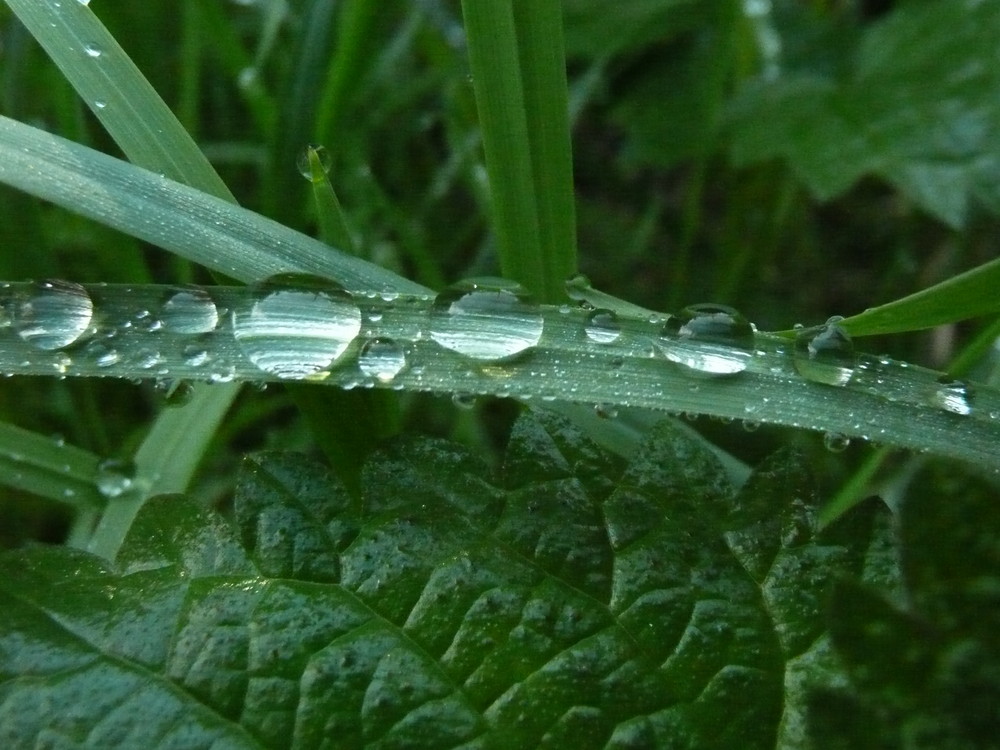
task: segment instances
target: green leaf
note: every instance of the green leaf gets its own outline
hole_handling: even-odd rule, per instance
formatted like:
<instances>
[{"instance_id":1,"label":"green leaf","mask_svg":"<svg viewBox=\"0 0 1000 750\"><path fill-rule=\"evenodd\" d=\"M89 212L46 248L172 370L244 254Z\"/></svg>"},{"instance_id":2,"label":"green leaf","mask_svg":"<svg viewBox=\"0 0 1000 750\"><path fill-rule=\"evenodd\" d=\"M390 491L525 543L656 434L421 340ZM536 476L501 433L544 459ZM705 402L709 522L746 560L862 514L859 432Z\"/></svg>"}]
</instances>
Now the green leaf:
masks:
<instances>
[{"instance_id":1,"label":"green leaf","mask_svg":"<svg viewBox=\"0 0 1000 750\"><path fill-rule=\"evenodd\" d=\"M733 106L732 154L739 165L782 156L821 200L843 192L865 174L876 174L891 182L916 203L954 228L964 225L971 201L978 200L994 211L1000 211L1000 183L996 178L1000 154L995 133L1000 123L1000 110L995 93L1000 87L1000 69L989 63L1000 41L1000 6L994 3L904 3L882 21L866 29L851 72L840 81L797 70L750 86Z\"/></svg>"},{"instance_id":2,"label":"green leaf","mask_svg":"<svg viewBox=\"0 0 1000 750\"><path fill-rule=\"evenodd\" d=\"M1000 546L1000 517L995 488L967 477L957 480L940 466L934 466L914 483L900 510L898 546L902 555L903 589L887 600L884 587L845 581L836 587L832 602L831 634L838 656L846 666L851 683L838 691L818 691L810 700L811 731L817 748L864 747L935 748L995 748L1000 746L1000 716L995 709L1000 701ZM956 501L943 503L935 491L927 490L950 485Z\"/></svg>"},{"instance_id":3,"label":"green leaf","mask_svg":"<svg viewBox=\"0 0 1000 750\"><path fill-rule=\"evenodd\" d=\"M96 558L66 549L29 549L0 557L0 735L21 746L53 741L160 746L220 743L224 747L451 747L602 747L773 748L801 697L785 692L786 674L823 631L822 605L836 575L862 573L871 514L816 535L812 492L800 461L787 454L771 458L736 494L712 453L667 422L657 426L626 467L556 416L523 417L513 431L500 481L493 481L478 459L443 441L412 438L392 443L364 467L364 496L358 501L314 462L296 454L265 454L247 459L234 503L235 525L181 496L163 496L143 506L113 568ZM827 687L844 676L828 665L809 683ZM53 714L45 705L72 705L74 710Z\"/></svg>"},{"instance_id":4,"label":"green leaf","mask_svg":"<svg viewBox=\"0 0 1000 750\"><path fill-rule=\"evenodd\" d=\"M698 18L702 4L694 0L623 0L615 3L614 24L614 33L609 33L609 16L607 3L600 0L562 0L566 31L566 49L570 56L604 56L637 50L649 44L669 37L690 26L692 17Z\"/></svg>"}]
</instances>

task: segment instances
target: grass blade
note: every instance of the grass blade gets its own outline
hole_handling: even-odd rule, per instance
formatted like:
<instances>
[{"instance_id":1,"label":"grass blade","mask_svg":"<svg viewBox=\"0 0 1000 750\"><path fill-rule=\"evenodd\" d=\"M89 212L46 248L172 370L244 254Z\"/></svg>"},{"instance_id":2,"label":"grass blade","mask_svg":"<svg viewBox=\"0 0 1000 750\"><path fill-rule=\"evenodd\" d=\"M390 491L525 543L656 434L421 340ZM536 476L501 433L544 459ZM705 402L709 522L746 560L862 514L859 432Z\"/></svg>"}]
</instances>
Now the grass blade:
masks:
<instances>
[{"instance_id":1,"label":"grass blade","mask_svg":"<svg viewBox=\"0 0 1000 750\"><path fill-rule=\"evenodd\" d=\"M555 302L563 297L563 282L577 271L576 248L576 225L567 77L563 38L562 3L558 0L514 0L514 14L533 176L539 224L539 241L544 272L546 301Z\"/></svg>"},{"instance_id":2,"label":"grass blade","mask_svg":"<svg viewBox=\"0 0 1000 750\"><path fill-rule=\"evenodd\" d=\"M516 23L511 0L478 1L464 0L462 4L467 36L470 62L490 185L493 219L503 275L518 281L540 298L550 302L554 283L546 279L539 230L539 217L523 85L521 76Z\"/></svg>"},{"instance_id":3,"label":"grass blade","mask_svg":"<svg viewBox=\"0 0 1000 750\"><path fill-rule=\"evenodd\" d=\"M241 281L250 282L283 272L304 272L335 279L350 290L425 293L429 290L382 268L334 250L327 245L238 206L137 167L8 118L0 117L0 181L144 240Z\"/></svg>"},{"instance_id":4,"label":"grass blade","mask_svg":"<svg viewBox=\"0 0 1000 750\"><path fill-rule=\"evenodd\" d=\"M859 336L903 332L923 329L976 317L1000 314L1000 297L996 294L1000 286L1000 259L996 259L930 287L900 299L865 311L842 321L840 325L852 335Z\"/></svg>"},{"instance_id":5,"label":"grass blade","mask_svg":"<svg viewBox=\"0 0 1000 750\"><path fill-rule=\"evenodd\" d=\"M87 451L0 421L0 480L6 486L32 493L81 510L88 511L103 507L107 501L97 490L95 483L100 457Z\"/></svg>"}]
</instances>

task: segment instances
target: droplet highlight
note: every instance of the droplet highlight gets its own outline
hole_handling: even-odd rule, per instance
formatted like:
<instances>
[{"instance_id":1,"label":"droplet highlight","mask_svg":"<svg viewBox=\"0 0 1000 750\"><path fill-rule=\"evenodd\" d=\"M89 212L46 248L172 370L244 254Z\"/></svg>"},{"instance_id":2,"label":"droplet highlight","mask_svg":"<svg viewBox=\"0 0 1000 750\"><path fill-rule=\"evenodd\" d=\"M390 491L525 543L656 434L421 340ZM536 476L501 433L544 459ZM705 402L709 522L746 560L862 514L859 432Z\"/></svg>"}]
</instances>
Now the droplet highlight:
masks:
<instances>
[{"instance_id":1,"label":"droplet highlight","mask_svg":"<svg viewBox=\"0 0 1000 750\"><path fill-rule=\"evenodd\" d=\"M406 366L406 356L402 347L392 339L384 338L376 338L366 342L359 353L358 360L358 366L362 373L383 383L391 382Z\"/></svg>"},{"instance_id":2,"label":"droplet highlight","mask_svg":"<svg viewBox=\"0 0 1000 750\"><path fill-rule=\"evenodd\" d=\"M667 359L697 373L709 375L732 375L745 371L751 358L754 344L754 334L752 325L733 308L715 304L700 304L687 307L678 314L668 318L657 346Z\"/></svg>"},{"instance_id":3,"label":"droplet highlight","mask_svg":"<svg viewBox=\"0 0 1000 750\"><path fill-rule=\"evenodd\" d=\"M487 361L505 360L521 355L537 345L541 338L544 324L541 312L526 290L518 284L501 279L485 278L462 281L437 295L430 314L430 334L432 339L442 347L476 360Z\"/></svg>"},{"instance_id":4,"label":"droplet highlight","mask_svg":"<svg viewBox=\"0 0 1000 750\"><path fill-rule=\"evenodd\" d=\"M586 336L589 340L599 344L610 344L616 341L621 335L621 328L616 314L612 311L605 309L595 309L588 314L584 330Z\"/></svg>"},{"instance_id":5,"label":"droplet highlight","mask_svg":"<svg viewBox=\"0 0 1000 750\"><path fill-rule=\"evenodd\" d=\"M84 47L84 51L87 56L91 58L99 58L103 54L103 50L100 47L93 43L87 43Z\"/></svg>"},{"instance_id":6,"label":"droplet highlight","mask_svg":"<svg viewBox=\"0 0 1000 750\"><path fill-rule=\"evenodd\" d=\"M360 309L348 293L330 281L302 275L286 274L263 283L255 291L256 301L247 309L233 312L233 335L245 355L259 369L278 378L293 380L315 378L341 358L360 331L362 318Z\"/></svg>"},{"instance_id":7,"label":"droplet highlight","mask_svg":"<svg viewBox=\"0 0 1000 750\"><path fill-rule=\"evenodd\" d=\"M92 300L82 285L62 280L48 280L35 285L32 293L16 308L14 327L19 336L28 343L42 350L57 350L70 345L82 338L91 326L94 308Z\"/></svg>"},{"instance_id":8,"label":"droplet highlight","mask_svg":"<svg viewBox=\"0 0 1000 750\"><path fill-rule=\"evenodd\" d=\"M962 381L945 377L939 380L931 400L937 406L949 412L963 416L969 415L972 410L972 392L970 387Z\"/></svg>"},{"instance_id":9,"label":"droplet highlight","mask_svg":"<svg viewBox=\"0 0 1000 750\"><path fill-rule=\"evenodd\" d=\"M843 318L838 316L830 318L820 329L803 329L796 336L793 359L795 368L802 377L814 382L835 386L845 386L853 375L857 363L853 342L848 334L838 324Z\"/></svg>"}]
</instances>

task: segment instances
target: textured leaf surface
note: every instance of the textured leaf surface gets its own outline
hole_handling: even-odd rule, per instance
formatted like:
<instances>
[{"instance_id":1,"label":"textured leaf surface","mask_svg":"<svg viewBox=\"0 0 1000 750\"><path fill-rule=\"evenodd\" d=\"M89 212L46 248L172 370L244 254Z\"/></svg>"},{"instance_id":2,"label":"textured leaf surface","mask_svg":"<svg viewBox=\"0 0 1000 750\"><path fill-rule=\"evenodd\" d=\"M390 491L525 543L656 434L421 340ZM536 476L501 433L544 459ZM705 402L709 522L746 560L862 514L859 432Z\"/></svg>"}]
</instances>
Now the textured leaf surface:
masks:
<instances>
[{"instance_id":1,"label":"textured leaf surface","mask_svg":"<svg viewBox=\"0 0 1000 750\"><path fill-rule=\"evenodd\" d=\"M834 687L845 682L835 666L810 671L810 654L825 631L822 611L834 574L861 575L870 556L871 514L857 513L821 538L814 533L814 503L806 476L792 456L777 456L759 469L740 492L734 492L711 454L664 422L625 467L555 417L525 417L515 426L501 478L493 482L479 461L450 444L421 438L395 443L366 465L362 500L353 500L317 464L291 453L249 458L235 498L235 524L179 495L157 499L144 508L115 566L67 549L32 549L0 558L0 742L3 746L272 747L608 747L769 748L798 731L808 686Z\"/></svg>"},{"instance_id":2,"label":"textured leaf surface","mask_svg":"<svg viewBox=\"0 0 1000 750\"><path fill-rule=\"evenodd\" d=\"M823 199L841 193L863 175L876 174L890 181L925 209L955 227L963 224L972 198L1000 211L1000 152L998 148L1000 71L996 52L1000 45L1000 5L992 2L955 1L903 4L883 21L870 27L864 34L850 73L838 79L813 73L791 71L773 81L758 84L736 103L732 151L737 162L744 163L777 157L785 157L814 192Z\"/></svg>"}]
</instances>

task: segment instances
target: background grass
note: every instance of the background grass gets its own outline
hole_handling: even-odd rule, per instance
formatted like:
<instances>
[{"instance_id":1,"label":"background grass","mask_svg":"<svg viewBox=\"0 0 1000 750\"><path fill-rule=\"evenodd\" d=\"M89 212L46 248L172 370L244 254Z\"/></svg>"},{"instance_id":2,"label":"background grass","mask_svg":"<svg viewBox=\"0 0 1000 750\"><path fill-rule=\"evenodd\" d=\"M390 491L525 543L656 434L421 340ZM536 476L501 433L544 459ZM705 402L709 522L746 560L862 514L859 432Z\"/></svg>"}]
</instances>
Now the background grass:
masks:
<instances>
[{"instance_id":1,"label":"background grass","mask_svg":"<svg viewBox=\"0 0 1000 750\"><path fill-rule=\"evenodd\" d=\"M609 23L606 3L565 0L566 46L570 61L569 98L577 106L573 135L578 263L598 287L655 310L706 300L735 305L762 329L786 329L796 322L814 324L905 296L994 259L998 222L992 211L973 206L961 227L950 226L881 178L865 177L834 198L818 203L806 180L785 160L765 159L732 165L726 115L739 94L766 66L760 19L748 19L734 3L626 3ZM243 4L159 1L103 4L93 9L188 129L240 204L314 235L321 226L309 185L295 165L306 142L322 143L332 157L330 176L361 255L433 288L467 276L497 273L504 237L489 232L493 218L460 3L357 0ZM14 191L0 188L0 279L59 277L82 281L175 282L211 280L204 270ZM133 454L162 405L162 394L147 384L14 378L0 386L0 418L34 432L60 438L99 457ZM120 149L6 7L0 8L5 57L0 72L0 112L117 155ZM232 467L245 451L263 447L316 450L310 430L286 392L270 389L243 392L206 454L198 491L211 502L225 503ZM835 4L777 3L772 23L785 41L785 62L837 75L865 33L886 21L874 4L857 1ZM751 438L739 427L700 420L695 426L750 463L785 444L806 449L831 494L852 477L869 449L854 444L844 453L828 453L817 435L764 427ZM401 428L459 436L488 454L503 441L514 407L498 400L459 410L446 399L409 395L402 406ZM972 323L865 340L866 349L941 368L985 325ZM28 538L62 539L69 519L62 506L5 487L3 514L13 519L10 545ZM553 271L542 293L551 300ZM529 99L530 82L521 81L523 99ZM892 481L884 470L875 481Z\"/></svg>"}]
</instances>

